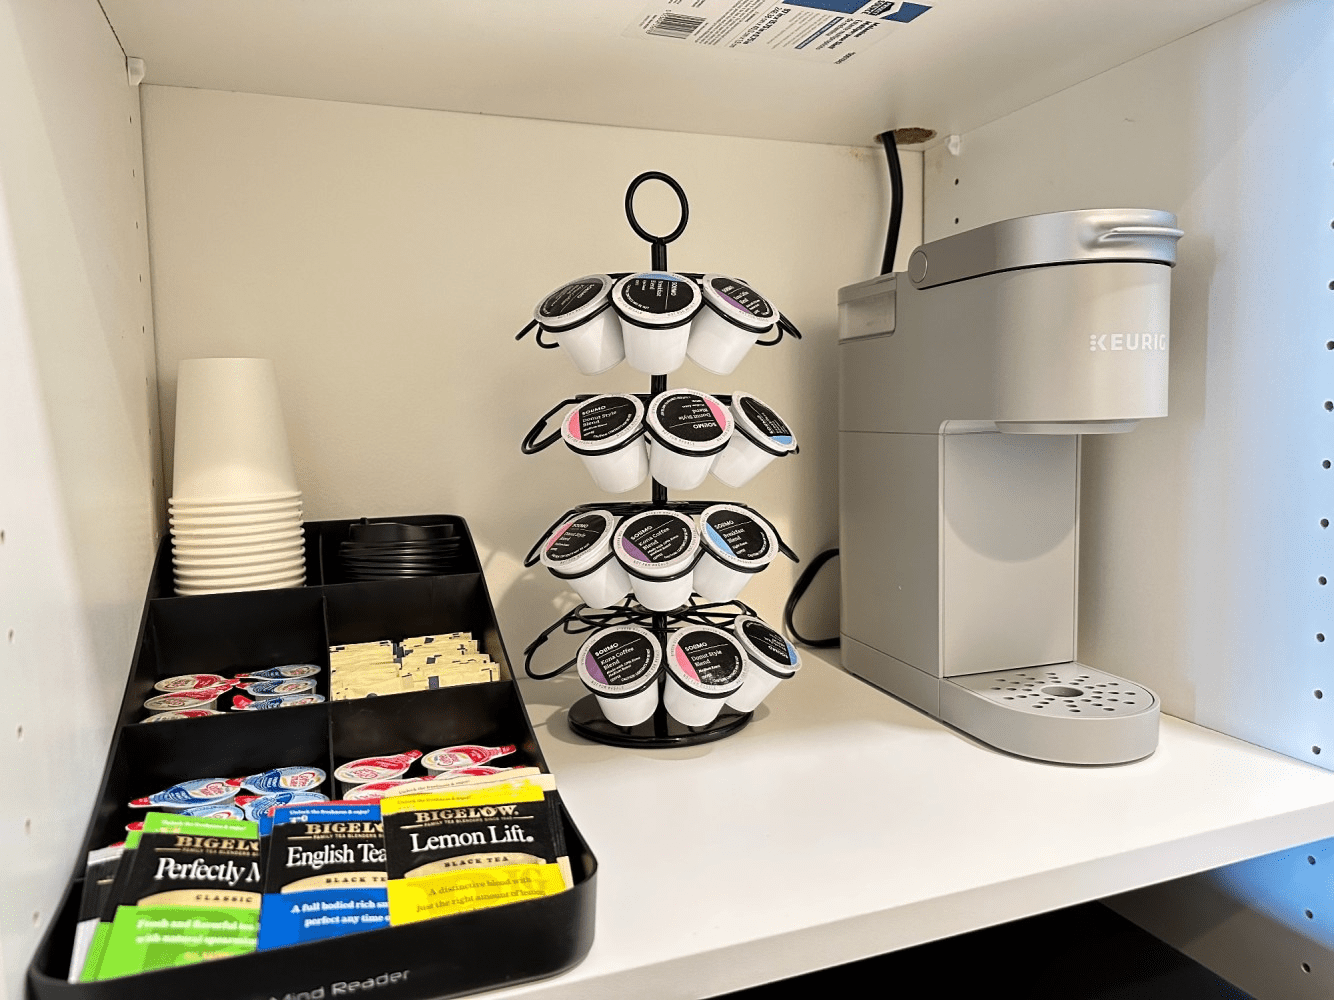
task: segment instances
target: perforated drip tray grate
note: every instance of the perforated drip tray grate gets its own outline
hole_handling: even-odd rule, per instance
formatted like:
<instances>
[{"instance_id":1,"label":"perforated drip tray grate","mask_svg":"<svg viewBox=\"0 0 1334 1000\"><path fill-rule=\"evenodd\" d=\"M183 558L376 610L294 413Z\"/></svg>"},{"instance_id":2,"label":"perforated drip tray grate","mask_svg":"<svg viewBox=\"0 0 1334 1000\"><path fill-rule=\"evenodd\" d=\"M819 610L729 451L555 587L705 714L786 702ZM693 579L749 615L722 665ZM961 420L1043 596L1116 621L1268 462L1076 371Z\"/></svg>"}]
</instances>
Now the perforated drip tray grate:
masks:
<instances>
[{"instance_id":1,"label":"perforated drip tray grate","mask_svg":"<svg viewBox=\"0 0 1334 1000\"><path fill-rule=\"evenodd\" d=\"M1157 709L1157 697L1145 687L1077 662L948 678L950 682L1008 709L1035 714L1071 718L1108 719L1134 715Z\"/></svg>"}]
</instances>

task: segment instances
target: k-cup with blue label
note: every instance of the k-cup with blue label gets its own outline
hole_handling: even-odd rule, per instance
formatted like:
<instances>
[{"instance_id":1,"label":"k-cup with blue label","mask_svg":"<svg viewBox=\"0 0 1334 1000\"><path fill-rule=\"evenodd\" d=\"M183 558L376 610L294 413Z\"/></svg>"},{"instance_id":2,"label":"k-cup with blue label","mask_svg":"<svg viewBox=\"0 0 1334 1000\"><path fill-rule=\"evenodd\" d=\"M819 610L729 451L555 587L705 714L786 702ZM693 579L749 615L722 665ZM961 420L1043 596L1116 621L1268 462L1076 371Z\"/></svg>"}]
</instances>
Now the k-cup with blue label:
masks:
<instances>
[{"instance_id":1,"label":"k-cup with blue label","mask_svg":"<svg viewBox=\"0 0 1334 1000\"><path fill-rule=\"evenodd\" d=\"M607 371L624 359L625 353L620 322L611 305L611 292L614 282L606 274L592 274L566 283L547 295L534 310L534 318L542 330L552 335L581 374L594 375Z\"/></svg>"},{"instance_id":2,"label":"k-cup with blue label","mask_svg":"<svg viewBox=\"0 0 1334 1000\"><path fill-rule=\"evenodd\" d=\"M627 276L615 284L612 293L612 304L620 320L626 359L631 366L649 375L665 375L679 368L685 360L693 320L702 307L702 294L694 281L682 275L666 272L647 272Z\"/></svg>"},{"instance_id":3,"label":"k-cup with blue label","mask_svg":"<svg viewBox=\"0 0 1334 1000\"><path fill-rule=\"evenodd\" d=\"M553 576L566 582L590 608L601 609L609 608L627 596L631 590L630 579L614 556L611 545L618 519L606 510L590 510L567 518L550 533L542 544L539 557L541 562Z\"/></svg>"},{"instance_id":4,"label":"k-cup with blue label","mask_svg":"<svg viewBox=\"0 0 1334 1000\"><path fill-rule=\"evenodd\" d=\"M647 446L644 437L644 404L633 394L607 394L593 397L580 403L566 415L562 425L562 437L567 447L579 456L594 481L602 490L613 493L627 492L642 484L648 476Z\"/></svg>"},{"instance_id":5,"label":"k-cup with blue label","mask_svg":"<svg viewBox=\"0 0 1334 1000\"><path fill-rule=\"evenodd\" d=\"M662 667L662 647L655 635L645 628L627 625L598 630L580 647L576 664L581 681L594 694L605 717L614 725L629 728L646 721L653 715L658 703L658 676Z\"/></svg>"},{"instance_id":6,"label":"k-cup with blue label","mask_svg":"<svg viewBox=\"0 0 1334 1000\"><path fill-rule=\"evenodd\" d=\"M700 596L712 601L723 602L735 599L753 575L768 567L778 550L776 536L771 526L754 512L735 505L719 504L706 508L700 515L701 540L704 553L694 573L694 589Z\"/></svg>"},{"instance_id":7,"label":"k-cup with blue label","mask_svg":"<svg viewBox=\"0 0 1334 1000\"><path fill-rule=\"evenodd\" d=\"M771 408L751 394L739 391L733 394L730 409L735 428L727 446L714 463L711 470L714 477L730 487L742 487L775 459L796 453L797 442L786 422Z\"/></svg>"},{"instance_id":8,"label":"k-cup with blue label","mask_svg":"<svg viewBox=\"0 0 1334 1000\"><path fill-rule=\"evenodd\" d=\"M625 518L617 528L613 537L613 550L616 559L628 574L636 600L649 611L667 612L686 604L693 590L693 573L700 556L699 530L693 518L671 510L661 509L648 511Z\"/></svg>"},{"instance_id":9,"label":"k-cup with blue label","mask_svg":"<svg viewBox=\"0 0 1334 1000\"><path fill-rule=\"evenodd\" d=\"M734 622L732 631L747 655L748 662L741 688L726 699L726 704L737 711L752 712L781 681L791 678L801 666L800 658L794 646L781 634L756 616L740 616Z\"/></svg>"},{"instance_id":10,"label":"k-cup with blue label","mask_svg":"<svg viewBox=\"0 0 1334 1000\"><path fill-rule=\"evenodd\" d=\"M716 459L727 446L733 432L733 419L727 407L715 397L693 389L674 389L662 393L650 400L645 421L649 438L649 471L654 480L671 489L692 489L701 485L707 477Z\"/></svg>"},{"instance_id":11,"label":"k-cup with blue label","mask_svg":"<svg viewBox=\"0 0 1334 1000\"><path fill-rule=\"evenodd\" d=\"M719 628L701 625L691 625L672 633L668 640L666 651L668 680L663 691L663 704L670 717L687 726L696 727L707 725L717 717L727 699L737 693L743 683L746 664L745 652L733 635Z\"/></svg>"},{"instance_id":12,"label":"k-cup with blue label","mask_svg":"<svg viewBox=\"0 0 1334 1000\"><path fill-rule=\"evenodd\" d=\"M743 281L718 274L707 274L702 281L703 307L693 322L687 349L688 356L699 366L716 374L731 374L758 338L773 331L778 319L778 311L768 300Z\"/></svg>"}]
</instances>

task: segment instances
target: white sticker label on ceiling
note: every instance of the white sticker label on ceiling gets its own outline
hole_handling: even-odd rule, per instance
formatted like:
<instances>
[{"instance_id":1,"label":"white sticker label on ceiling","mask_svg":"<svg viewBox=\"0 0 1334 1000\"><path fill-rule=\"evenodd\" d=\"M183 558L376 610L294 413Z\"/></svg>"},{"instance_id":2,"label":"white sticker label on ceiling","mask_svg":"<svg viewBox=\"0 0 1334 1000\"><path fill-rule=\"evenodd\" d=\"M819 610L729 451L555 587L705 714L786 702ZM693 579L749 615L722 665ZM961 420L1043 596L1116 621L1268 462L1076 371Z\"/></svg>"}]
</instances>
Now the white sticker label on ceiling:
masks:
<instances>
[{"instance_id":1,"label":"white sticker label on ceiling","mask_svg":"<svg viewBox=\"0 0 1334 1000\"><path fill-rule=\"evenodd\" d=\"M785 0L654 0L623 34L724 49L755 51L834 64L842 64L901 25L910 23L931 9L930 4L880 0Z\"/></svg>"}]
</instances>

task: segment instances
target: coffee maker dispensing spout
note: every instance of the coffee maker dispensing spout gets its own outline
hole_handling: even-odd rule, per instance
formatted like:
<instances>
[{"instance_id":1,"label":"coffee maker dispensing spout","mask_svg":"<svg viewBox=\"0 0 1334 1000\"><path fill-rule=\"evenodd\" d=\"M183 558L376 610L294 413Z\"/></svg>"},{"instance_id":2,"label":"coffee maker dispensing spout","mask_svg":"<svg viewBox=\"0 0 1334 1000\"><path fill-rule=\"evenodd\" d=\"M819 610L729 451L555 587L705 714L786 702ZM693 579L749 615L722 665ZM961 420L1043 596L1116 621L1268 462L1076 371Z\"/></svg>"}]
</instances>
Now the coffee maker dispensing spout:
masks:
<instances>
[{"instance_id":1,"label":"coffee maker dispensing spout","mask_svg":"<svg viewBox=\"0 0 1334 1000\"><path fill-rule=\"evenodd\" d=\"M923 245L911 255L906 273L889 274L840 290L840 541L843 603L842 652L845 668L994 747L1035 759L1082 764L1120 763L1148 756L1157 746L1159 702L1149 689L1076 661L1080 435L1131 431L1140 420L1167 416L1170 276L1180 232L1171 213L1140 209L1100 209L1038 215L1001 222Z\"/></svg>"}]
</instances>

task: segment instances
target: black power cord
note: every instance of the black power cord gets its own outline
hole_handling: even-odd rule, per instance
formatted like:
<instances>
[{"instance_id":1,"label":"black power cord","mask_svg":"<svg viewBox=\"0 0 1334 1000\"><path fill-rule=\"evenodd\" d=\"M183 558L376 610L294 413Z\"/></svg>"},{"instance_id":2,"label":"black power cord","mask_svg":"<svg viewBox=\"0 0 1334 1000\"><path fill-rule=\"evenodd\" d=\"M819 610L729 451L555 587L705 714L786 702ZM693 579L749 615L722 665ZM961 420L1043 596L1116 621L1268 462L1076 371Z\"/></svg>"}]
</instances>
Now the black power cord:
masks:
<instances>
[{"instance_id":1,"label":"black power cord","mask_svg":"<svg viewBox=\"0 0 1334 1000\"><path fill-rule=\"evenodd\" d=\"M794 613L799 602L822 567L828 562L839 555L839 548L832 548L822 552L814 558L796 580L784 608L784 623L789 635L800 644L812 648L832 648L840 645L839 636L823 639L809 639L800 635L794 624Z\"/></svg>"},{"instance_id":2,"label":"black power cord","mask_svg":"<svg viewBox=\"0 0 1334 1000\"><path fill-rule=\"evenodd\" d=\"M891 130L880 134L878 137L884 146L890 178L891 192L891 204L887 238L883 257L881 275L893 272L901 225L903 205L903 180L895 133Z\"/></svg>"}]
</instances>

